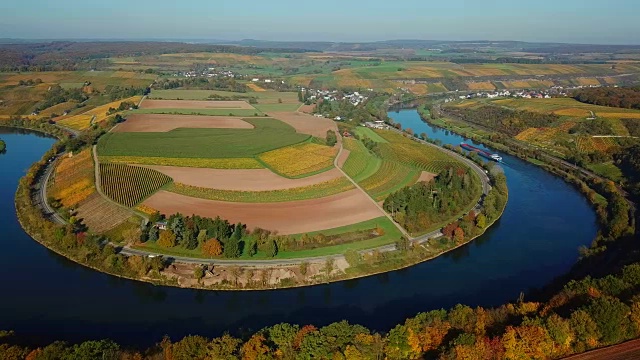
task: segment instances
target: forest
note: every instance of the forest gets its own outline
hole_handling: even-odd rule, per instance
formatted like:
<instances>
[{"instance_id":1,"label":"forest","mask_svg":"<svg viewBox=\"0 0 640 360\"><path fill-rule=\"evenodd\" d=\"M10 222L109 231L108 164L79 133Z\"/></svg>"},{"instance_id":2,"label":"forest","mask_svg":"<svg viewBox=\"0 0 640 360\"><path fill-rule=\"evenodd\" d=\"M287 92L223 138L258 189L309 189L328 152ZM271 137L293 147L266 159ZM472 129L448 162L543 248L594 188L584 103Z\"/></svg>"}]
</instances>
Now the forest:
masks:
<instances>
[{"instance_id":1,"label":"forest","mask_svg":"<svg viewBox=\"0 0 640 360\"><path fill-rule=\"evenodd\" d=\"M191 44L174 42L80 42L57 41L53 42L41 43L0 44L0 71L51 71L74 70L107 67L111 65L107 58L114 57L141 56L146 55L156 55L172 53L186 53L205 52L253 55L265 52L294 53L304 52L307 50L293 49L243 47L230 45Z\"/></svg>"},{"instance_id":2,"label":"forest","mask_svg":"<svg viewBox=\"0 0 640 360\"><path fill-rule=\"evenodd\" d=\"M640 88L636 87L598 87L596 88L588 88L577 90L573 95L574 99L581 102L597 105L630 109L640 109Z\"/></svg>"},{"instance_id":3,"label":"forest","mask_svg":"<svg viewBox=\"0 0 640 360\"><path fill-rule=\"evenodd\" d=\"M411 233L419 233L427 230L434 225L454 216L465 206L473 201L478 180L472 173L470 169L455 169L450 167L444 170L434 179L428 182L420 182L412 186L409 186L389 195L385 200L383 206L385 210L393 216L394 220ZM460 237L464 240L464 234Z\"/></svg>"},{"instance_id":4,"label":"forest","mask_svg":"<svg viewBox=\"0 0 640 360\"><path fill-rule=\"evenodd\" d=\"M494 106L485 105L478 108L471 109L461 108L450 106L446 108L447 113L466 121L490 128L509 135L514 136L529 128L534 128L547 127L561 118L558 115L537 113L526 111L512 110Z\"/></svg>"}]
</instances>

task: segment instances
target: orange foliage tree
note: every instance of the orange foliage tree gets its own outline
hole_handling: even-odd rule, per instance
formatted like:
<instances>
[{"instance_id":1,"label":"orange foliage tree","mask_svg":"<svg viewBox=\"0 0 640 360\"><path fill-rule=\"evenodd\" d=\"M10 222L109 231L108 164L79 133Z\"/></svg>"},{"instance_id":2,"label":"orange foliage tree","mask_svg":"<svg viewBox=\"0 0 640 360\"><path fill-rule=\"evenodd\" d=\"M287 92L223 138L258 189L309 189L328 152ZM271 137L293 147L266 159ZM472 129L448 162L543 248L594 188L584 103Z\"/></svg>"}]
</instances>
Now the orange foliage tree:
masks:
<instances>
[{"instance_id":1,"label":"orange foliage tree","mask_svg":"<svg viewBox=\"0 0 640 360\"><path fill-rule=\"evenodd\" d=\"M219 256L221 255L223 251L222 244L217 239L213 238L207 241L203 244L202 249L203 254L204 254L208 256Z\"/></svg>"}]
</instances>

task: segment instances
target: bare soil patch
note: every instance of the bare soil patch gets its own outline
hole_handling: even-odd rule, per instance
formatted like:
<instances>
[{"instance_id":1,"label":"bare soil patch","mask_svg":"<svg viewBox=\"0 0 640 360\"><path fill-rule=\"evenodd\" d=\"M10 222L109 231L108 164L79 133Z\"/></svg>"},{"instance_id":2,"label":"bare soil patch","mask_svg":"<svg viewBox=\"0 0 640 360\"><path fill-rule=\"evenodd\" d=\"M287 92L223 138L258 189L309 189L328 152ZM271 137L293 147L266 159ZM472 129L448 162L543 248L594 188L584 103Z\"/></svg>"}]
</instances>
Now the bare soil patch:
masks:
<instances>
[{"instance_id":1,"label":"bare soil patch","mask_svg":"<svg viewBox=\"0 0 640 360\"><path fill-rule=\"evenodd\" d=\"M331 130L338 131L337 127L333 120L313 116L298 112L270 112L268 116L284 122L295 128L298 133L303 133L322 138L326 138L326 131Z\"/></svg>"},{"instance_id":2,"label":"bare soil patch","mask_svg":"<svg viewBox=\"0 0 640 360\"><path fill-rule=\"evenodd\" d=\"M219 116L180 115L163 114L134 114L128 116L126 121L117 125L111 132L167 132L179 128L213 128L236 129L253 129L254 126L240 118Z\"/></svg>"},{"instance_id":3,"label":"bare soil patch","mask_svg":"<svg viewBox=\"0 0 640 360\"><path fill-rule=\"evenodd\" d=\"M312 105L302 105L299 109L298 111L301 112L305 113L312 114L316 106L315 104L310 104Z\"/></svg>"},{"instance_id":4,"label":"bare soil patch","mask_svg":"<svg viewBox=\"0 0 640 360\"><path fill-rule=\"evenodd\" d=\"M168 166L160 166L150 165L145 167L159 171L173 178L175 182L193 186L215 189L241 191L265 191L287 189L314 185L342 177L342 173L338 169L334 169L309 177L298 179L288 179L280 176L267 169L223 169L191 168Z\"/></svg>"},{"instance_id":5,"label":"bare soil patch","mask_svg":"<svg viewBox=\"0 0 640 360\"><path fill-rule=\"evenodd\" d=\"M423 171L420 176L417 182L428 182L435 178L438 175L429 172Z\"/></svg>"},{"instance_id":6,"label":"bare soil patch","mask_svg":"<svg viewBox=\"0 0 640 360\"><path fill-rule=\"evenodd\" d=\"M145 99L139 107L143 109L254 109L254 107L244 101L218 101L196 100L153 100Z\"/></svg>"},{"instance_id":7,"label":"bare soil patch","mask_svg":"<svg viewBox=\"0 0 640 360\"><path fill-rule=\"evenodd\" d=\"M80 205L77 210L79 219L94 233L102 233L115 227L127 220L132 214L131 212L105 199L99 193L95 192Z\"/></svg>"},{"instance_id":8,"label":"bare soil patch","mask_svg":"<svg viewBox=\"0 0 640 360\"><path fill-rule=\"evenodd\" d=\"M324 230L357 223L373 219L384 215L361 190L355 189L335 195L318 199L276 203L235 203L198 199L161 190L145 201L144 205L154 208L165 214L181 213L187 215L195 214L214 218L218 216L227 219L233 223L239 222L246 223L250 229L257 227L277 231L281 234L293 234Z\"/></svg>"}]
</instances>

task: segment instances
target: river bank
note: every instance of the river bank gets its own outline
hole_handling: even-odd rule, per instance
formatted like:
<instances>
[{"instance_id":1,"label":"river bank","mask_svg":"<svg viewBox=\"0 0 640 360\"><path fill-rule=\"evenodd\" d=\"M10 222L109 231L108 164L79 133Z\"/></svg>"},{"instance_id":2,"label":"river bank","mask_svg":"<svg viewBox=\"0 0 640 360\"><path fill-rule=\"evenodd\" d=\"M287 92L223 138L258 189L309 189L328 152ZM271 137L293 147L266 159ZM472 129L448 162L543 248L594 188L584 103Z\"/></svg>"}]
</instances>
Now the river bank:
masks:
<instances>
[{"instance_id":1,"label":"river bank","mask_svg":"<svg viewBox=\"0 0 640 360\"><path fill-rule=\"evenodd\" d=\"M228 292L205 291L159 286L118 278L77 265L51 252L28 237L18 223L13 202L19 179L29 165L51 147L53 141L9 130L11 134L4 136L12 150L0 162L11 170L0 175L0 198L7 200L0 205L4 250L0 255L0 260L14 271L0 276L13 296L0 299L0 319L6 327L37 339L79 341L90 338L112 338L123 344L150 345L167 334L176 339L192 332L215 337L230 329L257 329L280 322L323 325L344 319L364 325L376 331L385 331L418 312L464 303L473 306L489 306L503 303L565 271L577 259L576 247L590 242L595 232L592 213L581 196L562 182L535 168L515 166L506 169L509 185L509 202L501 219L473 242L432 260L401 270L358 279L301 288L272 291ZM36 303L44 291L48 294L46 309ZM540 198L532 188L555 194L550 198ZM543 268L531 258L545 258ZM563 226L557 227L554 218L562 218ZM35 141L46 141L46 145L36 146ZM521 216L527 216L530 221L522 223ZM157 314L171 314L170 319Z\"/></svg>"}]
</instances>

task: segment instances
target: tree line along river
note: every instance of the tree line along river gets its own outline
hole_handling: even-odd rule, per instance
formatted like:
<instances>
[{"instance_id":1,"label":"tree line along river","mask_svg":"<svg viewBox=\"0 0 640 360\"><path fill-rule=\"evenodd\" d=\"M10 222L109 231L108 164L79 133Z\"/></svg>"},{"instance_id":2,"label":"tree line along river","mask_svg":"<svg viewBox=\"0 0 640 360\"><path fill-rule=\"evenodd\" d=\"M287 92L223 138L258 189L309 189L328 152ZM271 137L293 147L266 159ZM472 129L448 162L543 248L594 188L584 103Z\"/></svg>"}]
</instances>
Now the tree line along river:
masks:
<instances>
[{"instance_id":1,"label":"tree line along river","mask_svg":"<svg viewBox=\"0 0 640 360\"><path fill-rule=\"evenodd\" d=\"M402 270L355 280L305 288L250 292L221 292L159 287L144 283L116 278L82 267L51 252L31 239L22 229L17 221L13 199L18 182L32 163L39 159L55 140L37 133L0 127L0 134L7 144L7 153L0 156L0 282L5 290L0 300L0 328L14 330L38 343L56 340L80 341L89 339L110 338L124 345L147 346L157 342L166 334L175 339L191 334L217 336L227 331L239 335L281 322L322 325L345 319L383 332L419 312L463 303L472 306L491 306L515 299L532 288L542 286L568 270L578 257L578 246L590 244L597 230L596 218L587 201L568 184L548 173L519 159L503 154L510 199L501 219L481 237L467 245L431 261ZM388 113L396 122L446 144L458 145L466 139L424 123L414 109Z\"/></svg>"}]
</instances>

